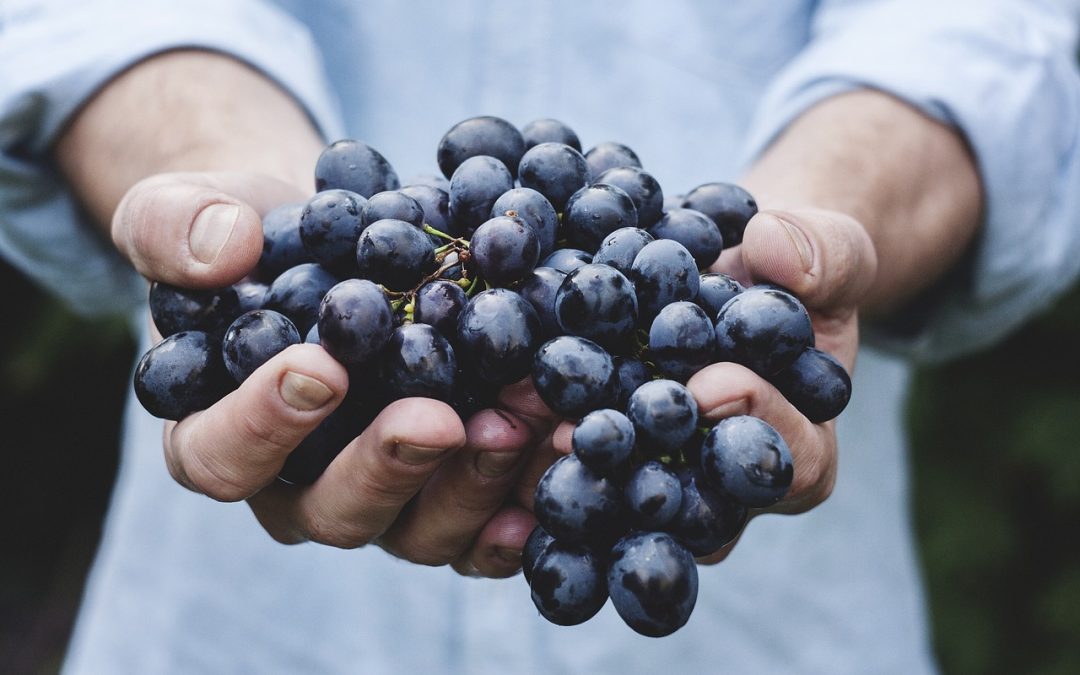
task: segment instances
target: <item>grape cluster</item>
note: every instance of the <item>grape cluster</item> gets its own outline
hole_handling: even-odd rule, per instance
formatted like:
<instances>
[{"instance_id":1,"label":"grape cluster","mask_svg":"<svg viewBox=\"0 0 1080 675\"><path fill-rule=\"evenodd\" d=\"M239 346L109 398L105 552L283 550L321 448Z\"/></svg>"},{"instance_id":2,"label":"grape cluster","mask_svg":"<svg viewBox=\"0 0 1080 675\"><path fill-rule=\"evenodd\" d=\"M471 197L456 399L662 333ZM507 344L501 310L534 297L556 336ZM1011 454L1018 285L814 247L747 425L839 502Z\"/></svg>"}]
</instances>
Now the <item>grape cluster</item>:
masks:
<instances>
[{"instance_id":1,"label":"grape cluster","mask_svg":"<svg viewBox=\"0 0 1080 675\"><path fill-rule=\"evenodd\" d=\"M649 636L666 636L686 623L697 599L696 557L712 554L737 536L752 509L770 506L784 497L793 477L792 455L781 436L761 419L738 415L707 428L685 383L696 372L718 360L740 363L769 381L815 423L838 416L850 396L850 379L839 361L815 347L810 315L786 289L766 284L745 287L728 275L701 272L740 238L757 205L745 190L727 183L707 183L669 199L631 148L615 142L600 143L585 153L574 131L558 120L537 120L520 129L502 119L485 115L453 125L437 145L437 164L443 176L419 178L404 187L382 154L360 141L342 140L327 146L315 165L316 194L306 202L281 206L264 216L264 252L250 277L231 287L197 291L155 282L150 291L151 316L164 339L144 355L135 372L135 391L144 408L160 418L179 419L213 404L279 351L302 341L319 344L349 370L351 386L344 403L291 453L279 477L290 483L310 484L388 402L417 395L447 402L464 418L495 404L498 389L530 375L538 393L556 414L575 421L571 453L553 463L536 487L534 512L539 523L524 549L523 570L539 613L556 624L573 625L589 619L610 599L630 628Z\"/></svg>"}]
</instances>

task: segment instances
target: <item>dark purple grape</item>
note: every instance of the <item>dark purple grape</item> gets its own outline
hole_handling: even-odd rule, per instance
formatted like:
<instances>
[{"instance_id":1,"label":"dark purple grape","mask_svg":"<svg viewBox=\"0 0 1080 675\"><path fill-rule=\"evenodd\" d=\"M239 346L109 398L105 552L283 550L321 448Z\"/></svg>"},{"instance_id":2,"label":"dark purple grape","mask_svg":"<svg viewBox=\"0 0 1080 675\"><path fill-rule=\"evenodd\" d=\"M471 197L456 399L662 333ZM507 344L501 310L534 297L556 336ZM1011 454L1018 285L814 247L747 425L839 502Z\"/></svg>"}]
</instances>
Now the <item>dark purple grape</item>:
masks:
<instances>
[{"instance_id":1,"label":"dark purple grape","mask_svg":"<svg viewBox=\"0 0 1080 675\"><path fill-rule=\"evenodd\" d=\"M355 253L357 241L365 226L361 219L361 211L366 201L362 195L345 190L333 189L317 193L307 202L301 214L300 233L304 246L314 260L340 277L349 276L355 272Z\"/></svg>"},{"instance_id":2,"label":"dark purple grape","mask_svg":"<svg viewBox=\"0 0 1080 675\"><path fill-rule=\"evenodd\" d=\"M345 400L291 451L277 477L285 483L300 485L309 485L315 482L342 450L365 430L375 418L379 409L363 404L348 395Z\"/></svg>"},{"instance_id":3,"label":"dark purple grape","mask_svg":"<svg viewBox=\"0 0 1080 675\"><path fill-rule=\"evenodd\" d=\"M316 163L315 172L316 190L343 189L357 193L366 198L379 192L398 189L400 184L397 174L386 159L379 152L362 142L345 138L333 143L322 152Z\"/></svg>"},{"instance_id":4,"label":"dark purple grape","mask_svg":"<svg viewBox=\"0 0 1080 675\"><path fill-rule=\"evenodd\" d=\"M758 212L757 204L751 195L742 188L733 184L713 182L701 185L688 192L681 206L702 212L714 222L720 231L725 246L733 247L741 243L744 231L748 221Z\"/></svg>"},{"instance_id":5,"label":"dark purple grape","mask_svg":"<svg viewBox=\"0 0 1080 675\"><path fill-rule=\"evenodd\" d=\"M637 388L651 379L652 375L647 366L638 359L617 356L613 358L616 372L616 385L615 408L625 410L629 402L630 397Z\"/></svg>"},{"instance_id":6,"label":"dark purple grape","mask_svg":"<svg viewBox=\"0 0 1080 675\"><path fill-rule=\"evenodd\" d=\"M423 231L405 221L386 219L374 223L363 230L356 245L355 258L359 276L385 286L392 291L404 291L412 289L427 275L435 271L436 267L434 248L431 241Z\"/></svg>"},{"instance_id":7,"label":"dark purple grape","mask_svg":"<svg viewBox=\"0 0 1080 675\"><path fill-rule=\"evenodd\" d=\"M629 277L635 286L642 325L647 327L651 321L664 306L677 301L692 301L696 298L700 283L699 273L695 262L689 252L680 243L670 240L656 240L643 247L634 260Z\"/></svg>"},{"instance_id":8,"label":"dark purple grape","mask_svg":"<svg viewBox=\"0 0 1080 675\"><path fill-rule=\"evenodd\" d=\"M286 270L271 283L264 301L264 308L280 312L290 319L301 333L306 334L318 319L319 305L327 291L339 282L336 277L320 265L313 263L307 263Z\"/></svg>"},{"instance_id":9,"label":"dark purple grape","mask_svg":"<svg viewBox=\"0 0 1080 675\"><path fill-rule=\"evenodd\" d=\"M539 241L536 231L521 218L509 216L498 216L486 221L475 230L470 242L470 251L473 263L481 278L493 285L504 286L520 280L535 267L539 257Z\"/></svg>"},{"instance_id":10,"label":"dark purple grape","mask_svg":"<svg viewBox=\"0 0 1080 675\"><path fill-rule=\"evenodd\" d=\"M682 497L681 484L677 475L660 462L652 460L638 466L629 477L624 487L624 499L631 525L646 530L658 530L664 528L678 513Z\"/></svg>"},{"instance_id":11,"label":"dark purple grape","mask_svg":"<svg viewBox=\"0 0 1080 675\"><path fill-rule=\"evenodd\" d=\"M316 321L309 330L306 335L304 341L305 344L320 344L320 339L318 329L318 325Z\"/></svg>"},{"instance_id":12,"label":"dark purple grape","mask_svg":"<svg viewBox=\"0 0 1080 675\"><path fill-rule=\"evenodd\" d=\"M791 365L813 340L813 330L811 320L804 306L791 294L775 289L758 290L739 293L723 306L716 319L717 360L732 361L743 365L766 378Z\"/></svg>"},{"instance_id":13,"label":"dark purple grape","mask_svg":"<svg viewBox=\"0 0 1080 675\"><path fill-rule=\"evenodd\" d=\"M673 633L687 623L696 603L698 588L697 567L691 554L668 534L657 532L628 534L614 546L608 571L608 590L614 607L623 620L636 632L651 637L663 637Z\"/></svg>"},{"instance_id":14,"label":"dark purple grape","mask_svg":"<svg viewBox=\"0 0 1080 675\"><path fill-rule=\"evenodd\" d=\"M527 539L523 548L521 560L522 564L522 572L526 581L531 583L532 572L537 560L547 549L554 541L554 537L549 534L540 526L536 525Z\"/></svg>"},{"instance_id":15,"label":"dark purple grape","mask_svg":"<svg viewBox=\"0 0 1080 675\"><path fill-rule=\"evenodd\" d=\"M542 399L554 412L563 417L577 419L593 410L609 407L614 403L615 387L615 370L611 357L597 344L584 338L573 336L561 336L544 343L536 353L532 371L535 388Z\"/></svg>"},{"instance_id":16,"label":"dark purple grape","mask_svg":"<svg viewBox=\"0 0 1080 675\"><path fill-rule=\"evenodd\" d=\"M658 457L678 450L695 432L698 416L697 402L685 386L672 380L660 379L649 381L642 385L631 395L626 414L634 425L639 449L650 457Z\"/></svg>"},{"instance_id":17,"label":"dark purple grape","mask_svg":"<svg viewBox=\"0 0 1080 675\"><path fill-rule=\"evenodd\" d=\"M425 173L411 176L409 180L404 184L407 186L425 186L435 188L447 193L449 192L449 179L441 174Z\"/></svg>"},{"instance_id":18,"label":"dark purple grape","mask_svg":"<svg viewBox=\"0 0 1080 675\"><path fill-rule=\"evenodd\" d=\"M707 273L701 275L698 296L695 302L704 310L711 321L715 321L720 310L727 301L746 289L735 279L727 275L719 273Z\"/></svg>"},{"instance_id":19,"label":"dark purple grape","mask_svg":"<svg viewBox=\"0 0 1080 675\"><path fill-rule=\"evenodd\" d=\"M458 368L453 348L444 336L429 325L417 323L400 326L394 331L379 361L380 383L389 400L417 396L447 401L451 400Z\"/></svg>"},{"instance_id":20,"label":"dark purple grape","mask_svg":"<svg viewBox=\"0 0 1080 675\"><path fill-rule=\"evenodd\" d=\"M592 262L606 264L616 268L625 275L629 276L634 259L645 245L654 241L654 237L644 230L636 227L626 227L614 231L607 235L601 242L593 257Z\"/></svg>"},{"instance_id":21,"label":"dark purple grape","mask_svg":"<svg viewBox=\"0 0 1080 675\"><path fill-rule=\"evenodd\" d=\"M529 373L536 348L542 338L542 329L539 318L529 302L512 291L505 289L493 289L480 293L471 299L459 316L456 342L459 358L472 374L491 384L511 384Z\"/></svg>"},{"instance_id":22,"label":"dark purple grape","mask_svg":"<svg viewBox=\"0 0 1080 675\"><path fill-rule=\"evenodd\" d=\"M685 208L676 208L668 211L648 230L656 239L671 239L683 244L691 254L699 268L707 268L716 261L723 249L724 243L719 230L713 221L700 212Z\"/></svg>"},{"instance_id":23,"label":"dark purple grape","mask_svg":"<svg viewBox=\"0 0 1080 675\"><path fill-rule=\"evenodd\" d=\"M578 268L569 273L563 281L556 295L554 309L556 319L563 333L587 338L612 351L617 351L632 342L638 313L637 298L633 286L627 278L615 268L605 265L589 264Z\"/></svg>"},{"instance_id":24,"label":"dark purple grape","mask_svg":"<svg viewBox=\"0 0 1080 675\"><path fill-rule=\"evenodd\" d=\"M149 349L141 359L134 373L134 391L141 405L153 416L170 420L180 420L192 413L210 407L235 387L235 383L229 375L222 361L220 339L203 331L183 331L170 336Z\"/></svg>"},{"instance_id":25,"label":"dark purple grape","mask_svg":"<svg viewBox=\"0 0 1080 675\"><path fill-rule=\"evenodd\" d=\"M606 408L592 411L583 417L572 432L572 447L574 453L582 463L599 474L608 475L625 466L629 460L635 446L635 435L633 425L623 413L613 409Z\"/></svg>"},{"instance_id":26,"label":"dark purple grape","mask_svg":"<svg viewBox=\"0 0 1080 675\"><path fill-rule=\"evenodd\" d=\"M518 169L518 176L521 186L535 189L546 197L557 211L561 212L572 194L586 185L588 181L588 165L579 151L568 145L560 143L542 143L527 150L521 159Z\"/></svg>"},{"instance_id":27,"label":"dark purple grape","mask_svg":"<svg viewBox=\"0 0 1080 675\"><path fill-rule=\"evenodd\" d=\"M414 320L418 323L430 325L440 332L449 340L456 339L458 316L468 301L464 290L456 283L445 280L435 280L425 284L418 289L414 301Z\"/></svg>"},{"instance_id":28,"label":"dark purple grape","mask_svg":"<svg viewBox=\"0 0 1080 675\"><path fill-rule=\"evenodd\" d=\"M284 315L272 310L255 310L241 315L230 326L223 337L222 350L224 365L228 371L237 382L243 382L260 366L274 356L290 346L301 342L300 334L293 323Z\"/></svg>"},{"instance_id":29,"label":"dark purple grape","mask_svg":"<svg viewBox=\"0 0 1080 675\"><path fill-rule=\"evenodd\" d=\"M556 119L545 118L532 121L525 125L521 130L526 149L545 142L555 142L569 145L581 153L582 147L580 141L576 133L567 125Z\"/></svg>"},{"instance_id":30,"label":"dark purple grape","mask_svg":"<svg viewBox=\"0 0 1080 675\"><path fill-rule=\"evenodd\" d=\"M561 543L595 544L606 540L615 541L622 526L622 514L621 493L615 482L598 474L582 464L575 455L571 454L560 458L548 468L537 484L534 502L534 512L540 525Z\"/></svg>"},{"instance_id":31,"label":"dark purple grape","mask_svg":"<svg viewBox=\"0 0 1080 675\"><path fill-rule=\"evenodd\" d=\"M770 382L805 416L812 422L819 423L835 418L845 409L850 398L852 389L850 377L842 364L832 355L812 347L807 347L794 363L771 377Z\"/></svg>"},{"instance_id":32,"label":"dark purple grape","mask_svg":"<svg viewBox=\"0 0 1080 675\"><path fill-rule=\"evenodd\" d=\"M587 252L577 249L565 248L561 248L554 251L540 262L538 266L553 268L567 274L580 267L590 263L592 259L592 255Z\"/></svg>"},{"instance_id":33,"label":"dark purple grape","mask_svg":"<svg viewBox=\"0 0 1080 675\"><path fill-rule=\"evenodd\" d=\"M710 487L699 469L685 468L677 472L682 488L682 496L679 511L666 529L695 556L706 556L714 553L737 537L747 522L748 512L744 506L722 496Z\"/></svg>"},{"instance_id":34,"label":"dark purple grape","mask_svg":"<svg viewBox=\"0 0 1080 675\"><path fill-rule=\"evenodd\" d=\"M533 567L530 585L533 602L543 617L554 624L565 626L577 625L593 617L608 600L605 564L589 549L582 546L566 545L557 541L549 545L537 559Z\"/></svg>"},{"instance_id":35,"label":"dark purple grape","mask_svg":"<svg viewBox=\"0 0 1080 675\"><path fill-rule=\"evenodd\" d=\"M467 158L452 174L449 196L449 210L453 226L460 231L469 233L491 217L492 209L498 198L504 193L514 187L513 177L507 167L496 158L484 155Z\"/></svg>"},{"instance_id":36,"label":"dark purple grape","mask_svg":"<svg viewBox=\"0 0 1080 675\"><path fill-rule=\"evenodd\" d=\"M360 212L362 227L366 227L380 220L389 219L404 221L421 228L424 222L425 211L419 202L411 196L399 190L382 192L374 194L364 203Z\"/></svg>"},{"instance_id":37,"label":"dark purple grape","mask_svg":"<svg viewBox=\"0 0 1080 675\"><path fill-rule=\"evenodd\" d=\"M519 187L507 191L496 200L492 208L491 217L507 215L515 215L521 218L535 230L539 239L541 257L546 257L554 251L559 222L557 213L547 198L535 190L529 188Z\"/></svg>"},{"instance_id":38,"label":"dark purple grape","mask_svg":"<svg viewBox=\"0 0 1080 675\"><path fill-rule=\"evenodd\" d=\"M316 261L303 245L300 233L300 218L307 202L297 202L282 205L271 210L262 217L263 233L263 249L257 268L258 278L270 281L288 269L297 265Z\"/></svg>"},{"instance_id":39,"label":"dark purple grape","mask_svg":"<svg viewBox=\"0 0 1080 675\"><path fill-rule=\"evenodd\" d=\"M691 302L679 301L665 306L652 322L649 332L649 349L650 359L665 377L685 383L692 375L712 362L715 348L715 334L712 322L699 306Z\"/></svg>"},{"instance_id":40,"label":"dark purple grape","mask_svg":"<svg viewBox=\"0 0 1080 675\"><path fill-rule=\"evenodd\" d=\"M639 167L623 166L608 169L591 181L593 185L604 184L618 187L626 193L632 201L636 209L637 219L633 224L643 229L650 229L663 216L663 192L659 183L653 176Z\"/></svg>"},{"instance_id":41,"label":"dark purple grape","mask_svg":"<svg viewBox=\"0 0 1080 675\"><path fill-rule=\"evenodd\" d=\"M349 366L365 363L377 355L390 339L393 332L393 319L390 305L383 290L371 281L358 279L350 279L333 286L325 295L318 309L318 327L321 345L338 361Z\"/></svg>"},{"instance_id":42,"label":"dark purple grape","mask_svg":"<svg viewBox=\"0 0 1080 675\"><path fill-rule=\"evenodd\" d=\"M241 314L258 309L261 309L269 287L268 285L260 282L247 279L232 285L238 296L239 307L237 311Z\"/></svg>"},{"instance_id":43,"label":"dark purple grape","mask_svg":"<svg viewBox=\"0 0 1080 675\"><path fill-rule=\"evenodd\" d=\"M638 218L635 205L628 195L618 187L605 184L596 184L584 187L573 194L566 203L562 219L562 232L569 245L588 251L596 251L606 236L619 228L636 227Z\"/></svg>"},{"instance_id":44,"label":"dark purple grape","mask_svg":"<svg viewBox=\"0 0 1080 675\"><path fill-rule=\"evenodd\" d=\"M555 298L560 286L567 275L563 272L550 267L537 267L528 273L517 287L517 292L531 304L536 311L542 325L544 334L547 339L562 334L555 315Z\"/></svg>"},{"instance_id":45,"label":"dark purple grape","mask_svg":"<svg viewBox=\"0 0 1080 675\"><path fill-rule=\"evenodd\" d=\"M423 213L423 222L432 228L450 236L462 236L465 232L454 227L449 210L449 183L445 190L428 185L407 185L398 191L412 198L421 206ZM440 239L440 245L445 242Z\"/></svg>"},{"instance_id":46,"label":"dark purple grape","mask_svg":"<svg viewBox=\"0 0 1080 675\"><path fill-rule=\"evenodd\" d=\"M520 131L504 119L492 116L478 116L461 121L448 130L439 142L437 150L437 161L440 169L447 178L451 178L460 165L472 157L481 156L489 156L498 160L516 175L516 169L525 150L525 143Z\"/></svg>"},{"instance_id":47,"label":"dark purple grape","mask_svg":"<svg viewBox=\"0 0 1080 675\"><path fill-rule=\"evenodd\" d=\"M773 427L759 418L745 415L726 418L717 423L707 435L701 449L701 465L705 476L714 489L747 507L761 508L773 505L786 494L792 482L794 469L791 453L785 441Z\"/></svg>"},{"instance_id":48,"label":"dark purple grape","mask_svg":"<svg viewBox=\"0 0 1080 675\"><path fill-rule=\"evenodd\" d=\"M594 179L609 169L619 167L641 167L642 163L634 151L625 145L617 142L602 142L585 153L590 175Z\"/></svg>"},{"instance_id":49,"label":"dark purple grape","mask_svg":"<svg viewBox=\"0 0 1080 675\"><path fill-rule=\"evenodd\" d=\"M182 288L161 282L153 282L149 292L149 308L155 326L163 338L184 331L196 331L207 332L220 337L228 326L240 314L240 303L236 288L230 286L216 289L202 290Z\"/></svg>"},{"instance_id":50,"label":"dark purple grape","mask_svg":"<svg viewBox=\"0 0 1080 675\"><path fill-rule=\"evenodd\" d=\"M498 403L499 385L488 383L462 370L459 365L459 370L455 378L455 388L449 403L464 422L481 410L497 407Z\"/></svg>"}]
</instances>

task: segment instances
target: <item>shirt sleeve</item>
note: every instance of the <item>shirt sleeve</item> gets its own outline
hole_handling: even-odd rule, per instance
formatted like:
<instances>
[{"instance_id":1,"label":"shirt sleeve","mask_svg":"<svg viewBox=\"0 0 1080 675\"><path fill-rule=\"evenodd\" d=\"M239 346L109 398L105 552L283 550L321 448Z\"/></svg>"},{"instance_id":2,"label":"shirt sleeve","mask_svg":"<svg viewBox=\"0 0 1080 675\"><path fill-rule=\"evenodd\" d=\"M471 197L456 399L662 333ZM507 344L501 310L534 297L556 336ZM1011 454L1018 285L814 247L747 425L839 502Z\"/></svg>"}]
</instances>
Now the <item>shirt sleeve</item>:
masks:
<instances>
[{"instance_id":1,"label":"shirt sleeve","mask_svg":"<svg viewBox=\"0 0 1080 675\"><path fill-rule=\"evenodd\" d=\"M68 302L74 310L87 315L127 311L145 299L145 285L79 209L49 158L49 151L69 118L104 84L130 66L154 54L177 48L197 48L225 52L262 72L296 97L327 139L341 135L340 115L325 79L318 50L305 27L280 9L258 0L101 0L93 3L74 0L8 0L0 6L0 128L0 253L13 265Z\"/></svg>"},{"instance_id":2,"label":"shirt sleeve","mask_svg":"<svg viewBox=\"0 0 1080 675\"><path fill-rule=\"evenodd\" d=\"M822 2L814 19L811 39L806 49L786 67L770 87L747 143L747 161L759 154L798 115L822 99L858 88L876 88L906 101L932 117L960 129L972 147L987 196L984 221L976 242L965 262L912 309L864 331L866 341L924 360L944 359L995 341L1049 304L1072 284L1080 271L1080 78L1077 71L1076 31L1080 17L1080 3L1043 0L835 0Z\"/></svg>"}]
</instances>

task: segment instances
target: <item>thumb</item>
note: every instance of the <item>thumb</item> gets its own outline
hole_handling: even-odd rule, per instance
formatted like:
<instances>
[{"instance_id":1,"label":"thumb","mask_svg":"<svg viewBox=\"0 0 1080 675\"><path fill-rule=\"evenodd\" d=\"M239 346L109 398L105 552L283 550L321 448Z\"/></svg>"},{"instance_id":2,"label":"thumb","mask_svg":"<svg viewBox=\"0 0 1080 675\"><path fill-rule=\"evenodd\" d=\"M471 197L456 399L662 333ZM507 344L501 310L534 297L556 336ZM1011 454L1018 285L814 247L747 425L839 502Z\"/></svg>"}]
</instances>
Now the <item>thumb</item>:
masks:
<instances>
[{"instance_id":1,"label":"thumb","mask_svg":"<svg viewBox=\"0 0 1080 675\"><path fill-rule=\"evenodd\" d=\"M809 308L826 313L854 310L870 288L877 272L877 257L871 238L859 222L839 212L806 209L791 211L768 210L758 213L747 225L742 244L742 262L753 283L772 282L790 290Z\"/></svg>"},{"instance_id":2,"label":"thumb","mask_svg":"<svg viewBox=\"0 0 1080 675\"><path fill-rule=\"evenodd\" d=\"M112 238L117 247L146 278L188 288L210 288L224 286L240 280L254 268L261 254L263 241L261 215L280 203L305 197L296 187L267 176L251 173L177 173L163 174L140 181L127 192L114 213L111 226Z\"/></svg>"}]
</instances>

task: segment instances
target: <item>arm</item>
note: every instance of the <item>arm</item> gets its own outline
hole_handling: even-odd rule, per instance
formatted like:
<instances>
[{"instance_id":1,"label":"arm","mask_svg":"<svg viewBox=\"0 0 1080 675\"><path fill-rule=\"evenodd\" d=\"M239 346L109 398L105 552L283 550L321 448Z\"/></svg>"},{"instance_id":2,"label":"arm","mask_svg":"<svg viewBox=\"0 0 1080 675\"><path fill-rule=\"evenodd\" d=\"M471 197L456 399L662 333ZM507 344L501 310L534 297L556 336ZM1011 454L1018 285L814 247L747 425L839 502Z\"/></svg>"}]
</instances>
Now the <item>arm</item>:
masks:
<instances>
[{"instance_id":1,"label":"arm","mask_svg":"<svg viewBox=\"0 0 1080 675\"><path fill-rule=\"evenodd\" d=\"M482 412L463 426L449 405L421 399L404 400L389 406L312 487L302 489L277 483L275 477L289 451L340 403L349 384L345 370L318 346L296 345L265 364L235 392L207 410L165 427L164 446L169 471L182 485L220 500L247 500L270 535L286 544L309 540L350 548L374 541L402 557L429 564L459 563L460 567L495 576L513 573L517 562L500 559L495 551L507 537L524 539L530 520L519 510L499 508L519 469L517 459L533 433L519 419ZM207 52L176 51L143 61L111 82L81 110L56 145L55 157L77 194L120 249L145 277L194 288L237 282L255 265L262 247L260 214L280 203L308 196L312 188L311 172L323 142L298 103L262 75L232 59ZM416 508L403 509L417 495Z\"/></svg>"}]
</instances>

